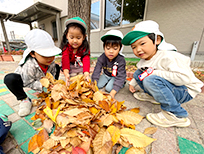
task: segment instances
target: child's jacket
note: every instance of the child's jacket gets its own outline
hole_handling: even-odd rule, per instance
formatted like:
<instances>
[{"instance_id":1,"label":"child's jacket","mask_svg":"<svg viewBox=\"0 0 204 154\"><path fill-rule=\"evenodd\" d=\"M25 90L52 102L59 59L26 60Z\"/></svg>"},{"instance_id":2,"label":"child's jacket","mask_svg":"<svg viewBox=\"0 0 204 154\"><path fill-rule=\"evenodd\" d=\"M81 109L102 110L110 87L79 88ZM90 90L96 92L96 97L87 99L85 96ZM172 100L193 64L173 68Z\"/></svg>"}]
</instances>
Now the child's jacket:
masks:
<instances>
[{"instance_id":1,"label":"child's jacket","mask_svg":"<svg viewBox=\"0 0 204 154\"><path fill-rule=\"evenodd\" d=\"M23 83L24 87L28 87L34 90L38 91L42 91L42 86L40 82L40 79L46 75L43 72L35 59L31 57L29 57L26 62L22 65L18 66L16 70L15 69L15 73L20 74L23 81ZM47 73L48 72L50 72L54 77L56 74L56 68L54 60L48 67Z\"/></svg>"},{"instance_id":2,"label":"child's jacket","mask_svg":"<svg viewBox=\"0 0 204 154\"><path fill-rule=\"evenodd\" d=\"M158 50L156 54L149 60L146 60L142 59L138 62L137 67L139 69L147 67L151 67L155 69L151 75L156 75L161 77L165 79L173 84L177 86L181 86L184 85L188 88L188 93L193 97L194 97L199 93L201 92L201 88L203 84L200 80L196 78L190 67L190 62L191 64L190 58L184 55L174 51L172 51ZM134 81L134 80L130 82L131 86Z\"/></svg>"},{"instance_id":3,"label":"child's jacket","mask_svg":"<svg viewBox=\"0 0 204 154\"><path fill-rule=\"evenodd\" d=\"M73 49L71 45L69 44L68 43L68 47L66 47L62 53L62 68L63 70L66 69L70 70L70 63L74 65L76 60L76 59L75 55L76 56L82 57L80 59L83 64L83 72L89 72L90 70L90 50L87 55L84 56L84 51L85 53L86 49L79 49L76 54L73 53Z\"/></svg>"},{"instance_id":4,"label":"child's jacket","mask_svg":"<svg viewBox=\"0 0 204 154\"><path fill-rule=\"evenodd\" d=\"M105 75L106 75L110 77L112 76L112 70L114 65L117 65L117 73L114 81L113 88L114 90L118 92L123 86L126 79L126 68L125 70L126 63L125 59L122 55L118 54L118 56L114 58L110 63L109 59L106 56L104 52L97 60L96 67L95 65L94 71L92 75L92 81L96 81L95 80L98 82L102 68Z\"/></svg>"}]
</instances>

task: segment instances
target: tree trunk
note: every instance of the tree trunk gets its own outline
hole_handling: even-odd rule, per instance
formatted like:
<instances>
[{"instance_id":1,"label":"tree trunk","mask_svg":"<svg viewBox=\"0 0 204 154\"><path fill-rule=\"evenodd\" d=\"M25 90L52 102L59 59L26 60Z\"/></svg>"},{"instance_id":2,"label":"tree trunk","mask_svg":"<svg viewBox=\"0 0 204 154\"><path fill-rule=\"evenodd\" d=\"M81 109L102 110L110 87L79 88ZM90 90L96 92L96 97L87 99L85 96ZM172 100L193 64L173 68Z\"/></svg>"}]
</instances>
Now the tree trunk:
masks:
<instances>
[{"instance_id":1,"label":"tree trunk","mask_svg":"<svg viewBox=\"0 0 204 154\"><path fill-rule=\"evenodd\" d=\"M87 25L87 29L88 41L90 44L90 20L91 4L91 0L68 0L68 18L76 17L77 16L83 19Z\"/></svg>"}]
</instances>

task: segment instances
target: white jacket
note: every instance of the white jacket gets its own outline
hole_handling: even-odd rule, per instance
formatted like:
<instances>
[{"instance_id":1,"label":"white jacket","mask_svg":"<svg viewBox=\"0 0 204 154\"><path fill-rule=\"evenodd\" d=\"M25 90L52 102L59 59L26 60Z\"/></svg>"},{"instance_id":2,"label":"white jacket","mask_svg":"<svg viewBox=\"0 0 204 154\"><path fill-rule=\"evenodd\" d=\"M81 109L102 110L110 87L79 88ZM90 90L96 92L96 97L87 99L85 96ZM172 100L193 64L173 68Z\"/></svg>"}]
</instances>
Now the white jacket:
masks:
<instances>
[{"instance_id":1,"label":"white jacket","mask_svg":"<svg viewBox=\"0 0 204 154\"><path fill-rule=\"evenodd\" d=\"M170 51L158 50L156 54L149 60L146 60L142 59L138 62L137 67L139 69L146 67L150 67L154 68L152 75L156 75L161 77L167 80L177 86L180 86L184 85L187 87L189 94L193 97L194 97L199 93L201 92L201 88L203 84L200 80L196 78L193 72L190 67L190 62L191 64L190 58L186 56L174 51ZM135 87L136 83L136 82L134 78L133 79L129 84Z\"/></svg>"}]
</instances>

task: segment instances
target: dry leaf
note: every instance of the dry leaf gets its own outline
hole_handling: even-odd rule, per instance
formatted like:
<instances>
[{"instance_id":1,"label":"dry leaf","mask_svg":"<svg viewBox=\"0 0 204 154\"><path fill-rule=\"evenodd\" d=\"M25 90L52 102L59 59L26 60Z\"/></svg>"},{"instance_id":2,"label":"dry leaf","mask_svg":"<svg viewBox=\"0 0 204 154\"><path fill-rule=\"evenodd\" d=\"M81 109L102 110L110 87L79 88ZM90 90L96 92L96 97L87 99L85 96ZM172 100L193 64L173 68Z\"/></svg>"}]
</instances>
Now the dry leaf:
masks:
<instances>
[{"instance_id":1,"label":"dry leaf","mask_svg":"<svg viewBox=\"0 0 204 154\"><path fill-rule=\"evenodd\" d=\"M120 129L116 128L118 127L113 126L109 126L106 131L108 131L110 133L112 142L112 146L114 146L118 141L120 137Z\"/></svg>"},{"instance_id":2,"label":"dry leaf","mask_svg":"<svg viewBox=\"0 0 204 154\"><path fill-rule=\"evenodd\" d=\"M131 147L131 148L127 150L125 154L146 154L146 152L144 148L139 148Z\"/></svg>"},{"instance_id":3,"label":"dry leaf","mask_svg":"<svg viewBox=\"0 0 204 154\"><path fill-rule=\"evenodd\" d=\"M152 143L152 142L156 140L156 139L151 138L145 135L138 131L131 129L127 128L123 128L122 130L121 128L121 135L125 141L129 142L130 143L135 147L142 148L147 146Z\"/></svg>"},{"instance_id":4,"label":"dry leaf","mask_svg":"<svg viewBox=\"0 0 204 154\"><path fill-rule=\"evenodd\" d=\"M48 79L46 78L42 78L40 81L40 82L44 88L45 87L48 88L50 83Z\"/></svg>"},{"instance_id":5,"label":"dry leaf","mask_svg":"<svg viewBox=\"0 0 204 154\"><path fill-rule=\"evenodd\" d=\"M144 134L154 134L157 130L157 128L155 127L149 127L144 130Z\"/></svg>"},{"instance_id":6,"label":"dry leaf","mask_svg":"<svg viewBox=\"0 0 204 154\"><path fill-rule=\"evenodd\" d=\"M123 121L125 125L135 124L136 125L141 122L141 121L144 117L134 112L130 111L125 111L121 112L117 114L116 115L117 119L121 121L121 120Z\"/></svg>"},{"instance_id":7,"label":"dry leaf","mask_svg":"<svg viewBox=\"0 0 204 154\"><path fill-rule=\"evenodd\" d=\"M99 91L98 91L94 93L93 100L98 103L98 102L103 100L104 99L104 95Z\"/></svg>"},{"instance_id":8,"label":"dry leaf","mask_svg":"<svg viewBox=\"0 0 204 154\"><path fill-rule=\"evenodd\" d=\"M96 135L93 141L92 140L93 146L94 154L99 154L101 152L102 148L106 142L111 141L111 138L110 133L107 132L105 128L102 128L98 134L96 134Z\"/></svg>"},{"instance_id":9,"label":"dry leaf","mask_svg":"<svg viewBox=\"0 0 204 154\"><path fill-rule=\"evenodd\" d=\"M140 108L134 108L129 111L131 111L137 113L141 112L140 111Z\"/></svg>"}]
</instances>

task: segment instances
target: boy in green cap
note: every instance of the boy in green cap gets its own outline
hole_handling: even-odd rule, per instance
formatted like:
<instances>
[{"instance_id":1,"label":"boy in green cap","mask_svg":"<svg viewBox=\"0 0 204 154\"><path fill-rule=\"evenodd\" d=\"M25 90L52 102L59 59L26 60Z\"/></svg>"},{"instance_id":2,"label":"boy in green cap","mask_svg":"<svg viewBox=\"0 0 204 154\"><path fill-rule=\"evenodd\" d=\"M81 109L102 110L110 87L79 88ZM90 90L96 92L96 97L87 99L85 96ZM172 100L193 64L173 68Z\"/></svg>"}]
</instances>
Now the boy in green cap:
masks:
<instances>
[{"instance_id":1,"label":"boy in green cap","mask_svg":"<svg viewBox=\"0 0 204 154\"><path fill-rule=\"evenodd\" d=\"M151 113L147 114L146 118L152 123L159 126L164 127L176 126L179 127L186 127L190 125L190 120L187 118L188 114L186 110L181 106L181 104L189 101L194 98L197 94L201 92L202 82L196 78L190 67L190 58L179 53L172 50L177 50L172 44L166 43L164 39L164 35L159 31L159 25L153 21L149 20L147 21L143 21L135 25L131 32L125 35L122 41L122 44L127 45L131 45L133 52L137 57L141 59L137 65L138 70L134 73L133 78L129 85L129 89L134 95L138 99L144 101L150 101L153 103L160 103L162 111L159 113ZM134 93L135 91L134 87L137 83L144 91L144 94L138 93Z\"/></svg>"}]
</instances>

